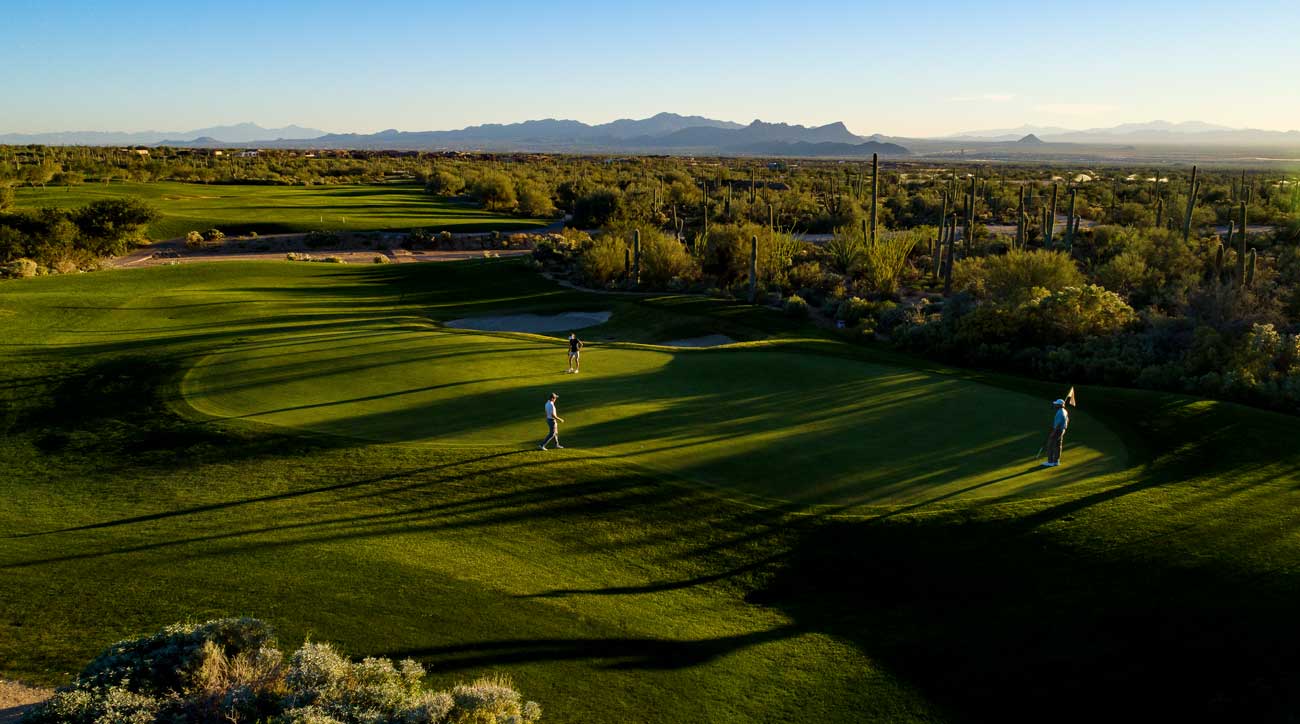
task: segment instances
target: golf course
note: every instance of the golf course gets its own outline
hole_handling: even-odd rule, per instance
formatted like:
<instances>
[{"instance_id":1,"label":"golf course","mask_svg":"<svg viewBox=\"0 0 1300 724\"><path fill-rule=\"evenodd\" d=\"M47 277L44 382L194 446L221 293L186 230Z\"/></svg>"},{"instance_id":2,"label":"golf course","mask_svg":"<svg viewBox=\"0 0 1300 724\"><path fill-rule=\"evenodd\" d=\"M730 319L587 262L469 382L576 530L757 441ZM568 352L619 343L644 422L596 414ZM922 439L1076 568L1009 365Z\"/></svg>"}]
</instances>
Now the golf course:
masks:
<instances>
[{"instance_id":1,"label":"golf course","mask_svg":"<svg viewBox=\"0 0 1300 724\"><path fill-rule=\"evenodd\" d=\"M148 237L156 240L183 237L188 232L217 228L229 235L289 233L316 231L407 231L414 229L460 232L495 230L526 230L544 227L548 221L506 216L482 210L471 204L425 194L418 184L346 184L322 186L287 186L224 184L205 185L176 182L117 182L108 184L96 183L70 187L24 188L15 190L18 207L72 209L98 200L128 197L142 200L159 211L159 219L147 228Z\"/></svg>"},{"instance_id":2,"label":"golf course","mask_svg":"<svg viewBox=\"0 0 1300 724\"><path fill-rule=\"evenodd\" d=\"M270 621L285 642L327 638L353 656L415 657L441 687L484 673L505 673L556 722L744 722L1088 720L1122 711L1127 718L1275 717L1300 703L1300 628L1294 621L1300 565L1300 420L1235 404L1149 391L1080 385L1061 468L1039 468L1040 450L1063 385L941 365L845 339L769 308L682 294L598 294L560 287L517 258L439 264L341 265L235 261L29 278L0 283L0 459L0 675L59 686L108 643L176 621L246 615ZM377 229L476 223L477 209L449 210L439 222L415 223L441 207L412 189L409 206L384 198L385 215L367 215L357 188L286 189L284 193L334 195L349 224ZM223 210L233 189L213 187L214 200L159 200L161 237L201 226L272 231L256 214ZM599 312L609 320L577 331L585 342L581 374L566 374L566 332L475 331L473 321L503 315ZM558 392L563 449L540 451L544 399ZM699 349L667 342L723 334L734 343ZM42 192L83 204L94 188Z\"/></svg>"}]
</instances>

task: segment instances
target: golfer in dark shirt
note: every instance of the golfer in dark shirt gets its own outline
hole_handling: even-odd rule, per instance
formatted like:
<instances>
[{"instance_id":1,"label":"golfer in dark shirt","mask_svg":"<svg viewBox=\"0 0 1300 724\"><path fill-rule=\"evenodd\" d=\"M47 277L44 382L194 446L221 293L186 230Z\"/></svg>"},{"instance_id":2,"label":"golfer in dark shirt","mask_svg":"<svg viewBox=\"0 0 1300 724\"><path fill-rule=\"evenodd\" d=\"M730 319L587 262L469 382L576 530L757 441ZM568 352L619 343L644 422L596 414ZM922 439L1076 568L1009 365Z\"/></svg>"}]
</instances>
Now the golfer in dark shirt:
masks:
<instances>
[{"instance_id":1,"label":"golfer in dark shirt","mask_svg":"<svg viewBox=\"0 0 1300 724\"><path fill-rule=\"evenodd\" d=\"M571 332L568 340L569 346L569 366L568 373L576 374L579 372L580 358L580 354L583 344L576 336L576 334Z\"/></svg>"}]
</instances>

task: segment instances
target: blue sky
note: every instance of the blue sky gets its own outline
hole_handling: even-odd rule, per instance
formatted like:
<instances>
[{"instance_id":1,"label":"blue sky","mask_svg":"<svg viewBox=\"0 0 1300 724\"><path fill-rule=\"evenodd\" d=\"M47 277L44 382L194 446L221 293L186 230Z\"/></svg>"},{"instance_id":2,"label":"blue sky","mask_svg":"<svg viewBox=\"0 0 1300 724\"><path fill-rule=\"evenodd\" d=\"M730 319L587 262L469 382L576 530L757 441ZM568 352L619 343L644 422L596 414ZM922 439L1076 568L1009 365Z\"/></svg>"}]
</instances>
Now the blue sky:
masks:
<instances>
[{"instance_id":1,"label":"blue sky","mask_svg":"<svg viewBox=\"0 0 1300 724\"><path fill-rule=\"evenodd\" d=\"M220 2L0 0L0 132L71 130L176 130L247 121L273 127L293 123L334 131L425 130L553 116L595 123L669 110L745 122L753 119L818 124L841 120L860 134L928 135L1029 123L1079 128L1159 119L1278 129L1300 129L1300 2L1143 1L1009 2L785 2L714 0L710 2L515 2L227 0Z\"/></svg>"}]
</instances>

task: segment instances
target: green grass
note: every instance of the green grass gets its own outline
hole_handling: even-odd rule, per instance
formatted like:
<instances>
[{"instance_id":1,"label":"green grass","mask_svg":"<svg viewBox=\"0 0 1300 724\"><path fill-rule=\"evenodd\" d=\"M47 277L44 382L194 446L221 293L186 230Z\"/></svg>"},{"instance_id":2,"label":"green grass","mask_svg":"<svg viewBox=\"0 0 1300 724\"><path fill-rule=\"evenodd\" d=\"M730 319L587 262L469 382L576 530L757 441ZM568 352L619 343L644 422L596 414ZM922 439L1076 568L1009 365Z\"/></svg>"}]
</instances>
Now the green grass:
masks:
<instances>
[{"instance_id":1,"label":"green grass","mask_svg":"<svg viewBox=\"0 0 1300 724\"><path fill-rule=\"evenodd\" d=\"M315 230L350 231L402 231L418 228L459 232L490 230L524 230L545 226L548 221L525 219L489 212L459 201L429 196L419 186L387 184L323 186L211 185L165 182L143 184L134 182L57 187L17 189L16 206L71 208L104 198L135 197L145 200L161 212L161 218L147 229L151 239L166 239L184 236L188 231L219 228L228 235L305 232Z\"/></svg>"},{"instance_id":2,"label":"green grass","mask_svg":"<svg viewBox=\"0 0 1300 724\"><path fill-rule=\"evenodd\" d=\"M562 291L512 262L354 267L228 262L24 280L0 284L0 461L0 674L58 684L109 641L183 618L249 613L272 621L290 646L306 635L339 642L353 655L416 656L440 685L489 671L505 672L556 721L933 721L1122 718L1282 720L1299 705L1300 635L1292 622L1300 579L1300 486L1296 419L1227 404L1135 391L1082 387L1063 469L1029 472L1057 385L958 371L835 341L762 309L686 297L630 298ZM481 313L611 309L612 321L591 331L582 376L564 376L559 338L444 330L433 322ZM536 453L542 392L559 389L569 451ZM653 343L713 331L748 342L735 348L673 352Z\"/></svg>"}]
</instances>

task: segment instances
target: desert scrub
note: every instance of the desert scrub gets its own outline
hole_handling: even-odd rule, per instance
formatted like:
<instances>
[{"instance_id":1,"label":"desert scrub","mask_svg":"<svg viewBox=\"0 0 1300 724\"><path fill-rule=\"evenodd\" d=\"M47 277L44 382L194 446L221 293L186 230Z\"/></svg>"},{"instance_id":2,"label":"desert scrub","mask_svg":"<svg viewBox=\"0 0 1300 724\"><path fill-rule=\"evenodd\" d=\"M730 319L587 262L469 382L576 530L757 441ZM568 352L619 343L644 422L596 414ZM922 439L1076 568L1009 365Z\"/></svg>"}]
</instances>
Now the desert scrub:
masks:
<instances>
[{"instance_id":1,"label":"desert scrub","mask_svg":"<svg viewBox=\"0 0 1300 724\"><path fill-rule=\"evenodd\" d=\"M540 720L541 708L537 703L524 701L507 678L483 678L441 692L423 690L424 667L410 658L395 664L387 658L348 659L326 643L305 642L286 662L267 623L251 618L226 618L198 624L176 624L149 636L115 643L94 659L70 686L60 689L51 699L27 712L23 721L40 724L148 723L162 721L208 722L257 721L304 724L368 724L386 722L441 724L526 724Z\"/></svg>"},{"instance_id":2,"label":"desert scrub","mask_svg":"<svg viewBox=\"0 0 1300 724\"><path fill-rule=\"evenodd\" d=\"M809 307L806 301L798 295L791 295L785 302L784 307L784 311L787 316L800 319L808 317Z\"/></svg>"},{"instance_id":3,"label":"desert scrub","mask_svg":"<svg viewBox=\"0 0 1300 724\"><path fill-rule=\"evenodd\" d=\"M27 278L36 276L39 270L39 266L35 261L25 258L19 258L0 267L0 276L16 278Z\"/></svg>"},{"instance_id":4,"label":"desert scrub","mask_svg":"<svg viewBox=\"0 0 1300 724\"><path fill-rule=\"evenodd\" d=\"M303 242L308 248L317 249L333 246L337 246L341 240L338 234L331 232L317 230L307 233L304 237Z\"/></svg>"}]
</instances>

